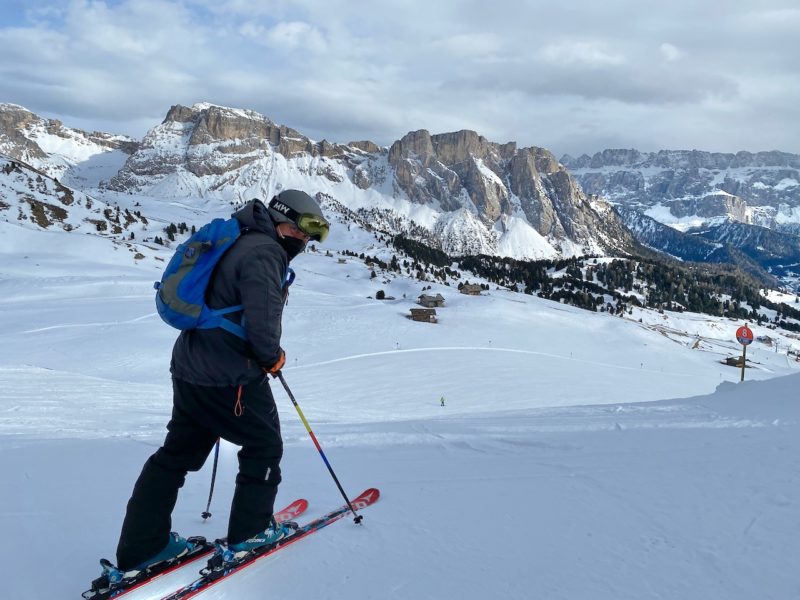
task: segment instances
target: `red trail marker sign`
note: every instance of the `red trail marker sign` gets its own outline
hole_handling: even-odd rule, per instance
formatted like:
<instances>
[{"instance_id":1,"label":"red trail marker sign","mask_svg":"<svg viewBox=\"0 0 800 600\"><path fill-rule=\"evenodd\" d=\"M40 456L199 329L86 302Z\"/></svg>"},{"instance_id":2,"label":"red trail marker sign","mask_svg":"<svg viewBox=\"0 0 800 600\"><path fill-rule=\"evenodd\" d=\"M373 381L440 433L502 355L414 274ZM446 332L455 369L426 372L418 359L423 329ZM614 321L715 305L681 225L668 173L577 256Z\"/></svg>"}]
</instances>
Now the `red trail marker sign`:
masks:
<instances>
[{"instance_id":1,"label":"red trail marker sign","mask_svg":"<svg viewBox=\"0 0 800 600\"><path fill-rule=\"evenodd\" d=\"M746 346L753 342L753 334L752 330L747 327L747 325L738 328L736 332L736 337L740 344Z\"/></svg>"},{"instance_id":2,"label":"red trail marker sign","mask_svg":"<svg viewBox=\"0 0 800 600\"><path fill-rule=\"evenodd\" d=\"M746 350L748 345L753 342L753 331L745 324L737 329L736 334L736 338L739 343L742 344L743 349L742 360L742 368L740 381L744 380L746 360Z\"/></svg>"}]
</instances>

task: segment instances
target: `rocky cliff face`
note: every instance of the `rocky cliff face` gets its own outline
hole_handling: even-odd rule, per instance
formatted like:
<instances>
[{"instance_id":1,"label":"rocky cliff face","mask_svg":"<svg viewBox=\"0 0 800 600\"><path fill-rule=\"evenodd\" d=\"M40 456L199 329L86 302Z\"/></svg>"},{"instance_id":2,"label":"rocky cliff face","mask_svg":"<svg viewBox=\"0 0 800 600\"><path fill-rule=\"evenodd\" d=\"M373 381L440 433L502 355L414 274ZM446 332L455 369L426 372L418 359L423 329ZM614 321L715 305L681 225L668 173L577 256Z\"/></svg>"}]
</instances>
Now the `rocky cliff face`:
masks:
<instances>
[{"instance_id":1,"label":"rocky cliff face","mask_svg":"<svg viewBox=\"0 0 800 600\"><path fill-rule=\"evenodd\" d=\"M116 150L130 155L138 148L138 142L128 137L96 132L89 133L81 130L66 127L58 120L44 119L20 106L12 104L0 104L0 153L10 158L24 162L53 177L62 178L70 168L96 155Z\"/></svg>"},{"instance_id":2,"label":"rocky cliff face","mask_svg":"<svg viewBox=\"0 0 800 600\"><path fill-rule=\"evenodd\" d=\"M0 152L11 158L30 163L45 159L47 155L35 142L27 137L25 132L44 122L39 117L23 108L13 104L0 104Z\"/></svg>"},{"instance_id":3,"label":"rocky cliff face","mask_svg":"<svg viewBox=\"0 0 800 600\"><path fill-rule=\"evenodd\" d=\"M642 244L671 254L684 260L734 263L764 279L766 273L790 281L800 269L800 243L800 156L781 152L739 153L729 154L694 151L663 151L645 154L635 150L606 150L591 157L586 155L576 158L565 156L562 160L572 171L587 193L606 197L614 204L628 227Z\"/></svg>"},{"instance_id":4,"label":"rocky cliff face","mask_svg":"<svg viewBox=\"0 0 800 600\"><path fill-rule=\"evenodd\" d=\"M364 211L374 207L397 212L409 225L408 234L421 226L432 232L440 247L451 254L478 253L511 255L519 259L628 250L636 243L616 216L600 201L590 202L573 179L548 151L540 148L518 149L515 143L495 144L469 130L432 136L424 130L409 133L386 150L367 140L342 144L313 141L292 129L278 125L256 112L199 104L189 107L173 106L162 124L152 129L109 185L112 190L172 195L216 196L235 203L253 197L268 198L283 187L298 187L342 200L351 209Z\"/></svg>"},{"instance_id":5,"label":"rocky cliff face","mask_svg":"<svg viewBox=\"0 0 800 600\"><path fill-rule=\"evenodd\" d=\"M435 207L447 212L457 211L465 208L490 230L498 224L502 228L510 217L521 217L554 247L563 252L565 243L580 246L585 253L630 249L631 240L616 215L600 206L602 202L591 203L566 170L548 151L541 148L518 148L514 142L503 144L492 143L471 130L435 135L421 129L408 134L390 146L387 163L394 171L395 188L414 202Z\"/></svg>"},{"instance_id":6,"label":"rocky cliff face","mask_svg":"<svg viewBox=\"0 0 800 600\"><path fill-rule=\"evenodd\" d=\"M574 175L586 193L600 195L619 205L640 210L667 224L676 225L688 217L695 217L694 223L728 219L780 230L787 224L800 223L800 155L778 152L740 152L732 154L691 151L665 151L642 153L636 150L606 150L592 156L584 155L578 158L564 156L561 161Z\"/></svg>"},{"instance_id":7,"label":"rocky cliff face","mask_svg":"<svg viewBox=\"0 0 800 600\"><path fill-rule=\"evenodd\" d=\"M642 244L668 253L685 260L735 263L753 274L758 268L787 282L795 281L800 266L800 156L783 152L739 152L735 154L665 150L649 153L632 150L605 150L592 156L563 157L562 161L573 173L587 194L608 198L616 207L628 227ZM677 233L675 229L693 234L688 237Z\"/></svg>"},{"instance_id":8,"label":"rocky cliff face","mask_svg":"<svg viewBox=\"0 0 800 600\"><path fill-rule=\"evenodd\" d=\"M280 182L270 182L277 154L284 159L305 158L307 163L305 174L311 176L323 176L337 182L342 179L329 161L346 161L351 154L362 154L370 142L360 142L351 147L331 143L327 141L315 142L290 128L277 125L267 118L253 111L227 108L202 103L189 107L178 105L171 107L164 121L145 135L138 149L109 183L109 189L123 191L152 189L158 184L160 193L168 195L220 195L229 200L240 200L255 196L264 196Z\"/></svg>"},{"instance_id":9,"label":"rocky cliff face","mask_svg":"<svg viewBox=\"0 0 800 600\"><path fill-rule=\"evenodd\" d=\"M623 253L640 248L627 223L645 245L691 260L753 260L765 267L797 269L785 263L796 259L793 238L779 241L754 231L737 231L734 243L730 231L710 226L729 220L751 223L769 222L778 230L797 232L800 228L798 156L780 153L726 155L697 152L663 152L646 154L633 150L609 150L591 157L565 158L561 164L546 149L491 142L471 130L433 135L424 130L411 132L386 149L366 140L342 144L314 141L253 111L202 104L172 107L163 122L152 129L141 142L120 136L74 130L14 105L0 105L0 147L8 177L0 210L43 228L64 223L64 228L106 227L111 234L123 235L129 220L110 207L117 192L235 204L256 197L267 199L284 187L299 187L335 206L348 224L403 234L454 255L483 254L532 259L595 253ZM663 222L685 230L700 225L706 228L692 236L674 236ZM70 207L71 193L90 192ZM77 207L91 205L90 213L75 218ZM784 200L776 206L757 203L775 198ZM95 216L105 194L112 200ZM753 248L746 258L735 246ZM772 252L759 254L768 241Z\"/></svg>"},{"instance_id":10,"label":"rocky cliff face","mask_svg":"<svg viewBox=\"0 0 800 600\"><path fill-rule=\"evenodd\" d=\"M607 167L624 167L686 169L700 169L719 170L741 168L769 168L774 167L800 169L800 155L776 151L754 153L743 151L736 153L717 153L695 150L661 150L657 152L644 153L634 149L606 149L591 156L584 154L577 158L565 155L561 162L573 169L599 169Z\"/></svg>"}]
</instances>

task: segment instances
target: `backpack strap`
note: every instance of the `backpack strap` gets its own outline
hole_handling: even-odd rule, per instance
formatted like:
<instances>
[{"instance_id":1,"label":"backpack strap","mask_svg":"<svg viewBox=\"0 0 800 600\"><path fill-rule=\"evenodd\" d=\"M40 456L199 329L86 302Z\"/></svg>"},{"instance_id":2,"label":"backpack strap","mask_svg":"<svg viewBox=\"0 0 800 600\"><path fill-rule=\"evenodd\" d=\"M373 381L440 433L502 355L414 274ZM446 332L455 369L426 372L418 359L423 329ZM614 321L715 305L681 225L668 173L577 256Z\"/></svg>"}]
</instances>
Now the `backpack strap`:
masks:
<instances>
[{"instance_id":1,"label":"backpack strap","mask_svg":"<svg viewBox=\"0 0 800 600\"><path fill-rule=\"evenodd\" d=\"M243 310L243 305L236 305L234 306L213 310L204 306L200 321L196 328L201 329L221 328L245 340L247 339L246 332L244 328L244 317L243 315L241 326L225 318L224 315Z\"/></svg>"},{"instance_id":2,"label":"backpack strap","mask_svg":"<svg viewBox=\"0 0 800 600\"><path fill-rule=\"evenodd\" d=\"M221 328L245 340L247 339L246 331L244 327L246 318L242 314L241 324L237 324L225 318L224 315L243 310L243 305L237 305L220 309L211 309L204 305L196 329L202 329ZM294 282L296 274L293 269L287 267L284 277L283 288L288 291L288 287Z\"/></svg>"}]
</instances>

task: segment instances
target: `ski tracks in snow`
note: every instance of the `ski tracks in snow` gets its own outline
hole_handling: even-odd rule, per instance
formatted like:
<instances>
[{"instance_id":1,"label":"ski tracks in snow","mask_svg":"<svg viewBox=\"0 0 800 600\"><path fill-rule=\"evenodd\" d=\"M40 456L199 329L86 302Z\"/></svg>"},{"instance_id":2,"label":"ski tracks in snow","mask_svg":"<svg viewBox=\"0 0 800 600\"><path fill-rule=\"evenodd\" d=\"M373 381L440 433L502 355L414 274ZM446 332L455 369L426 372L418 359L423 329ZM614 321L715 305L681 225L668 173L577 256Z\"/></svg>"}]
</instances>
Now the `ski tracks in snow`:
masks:
<instances>
[{"instance_id":1,"label":"ski tracks in snow","mask_svg":"<svg viewBox=\"0 0 800 600\"><path fill-rule=\"evenodd\" d=\"M92 322L85 323L63 324L55 325L27 330L22 331L23 334L29 334L62 329L78 328L109 327L134 324L157 317L155 312L131 319L118 321Z\"/></svg>"},{"instance_id":2,"label":"ski tracks in snow","mask_svg":"<svg viewBox=\"0 0 800 600\"><path fill-rule=\"evenodd\" d=\"M496 347L484 347L480 346L464 347L441 346L439 347L430 347L392 350L370 353L356 354L325 361L321 361L287 368L288 369L301 369L328 365L348 361L381 356L426 352L502 352L538 356L582 363L607 369L628 370L639 372L649 372L678 377L692 377L692 374L651 369L640 367L618 365L557 354L530 350Z\"/></svg>"}]
</instances>

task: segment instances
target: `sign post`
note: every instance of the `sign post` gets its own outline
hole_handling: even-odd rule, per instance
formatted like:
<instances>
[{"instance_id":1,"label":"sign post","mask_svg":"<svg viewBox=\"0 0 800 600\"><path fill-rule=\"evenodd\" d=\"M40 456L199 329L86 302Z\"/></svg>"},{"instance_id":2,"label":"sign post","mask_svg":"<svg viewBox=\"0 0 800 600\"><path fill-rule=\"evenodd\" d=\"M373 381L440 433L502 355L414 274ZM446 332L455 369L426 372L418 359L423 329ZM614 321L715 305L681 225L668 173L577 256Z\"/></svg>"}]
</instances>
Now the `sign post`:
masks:
<instances>
[{"instance_id":1,"label":"sign post","mask_svg":"<svg viewBox=\"0 0 800 600\"><path fill-rule=\"evenodd\" d=\"M743 347L741 375L740 381L744 381L746 358L746 351L747 347L753 340L753 332L746 324L736 330L736 336L737 340Z\"/></svg>"}]
</instances>

